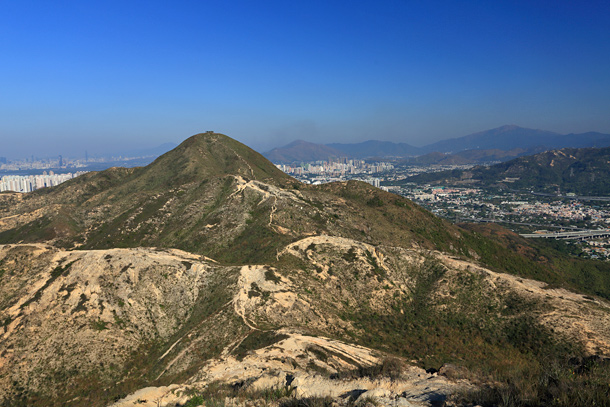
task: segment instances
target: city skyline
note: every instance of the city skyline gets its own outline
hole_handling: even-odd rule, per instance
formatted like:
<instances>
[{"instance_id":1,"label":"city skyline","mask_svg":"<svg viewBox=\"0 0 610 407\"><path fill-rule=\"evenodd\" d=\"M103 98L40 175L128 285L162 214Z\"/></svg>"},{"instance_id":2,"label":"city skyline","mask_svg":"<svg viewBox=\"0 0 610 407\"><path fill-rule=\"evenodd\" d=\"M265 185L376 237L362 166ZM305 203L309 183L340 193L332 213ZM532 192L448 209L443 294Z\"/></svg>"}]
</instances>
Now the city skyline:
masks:
<instances>
[{"instance_id":1,"label":"city skyline","mask_svg":"<svg viewBox=\"0 0 610 407\"><path fill-rule=\"evenodd\" d=\"M53 171L45 172L40 175L29 175L25 176L19 175L6 175L0 176L0 192L6 192L8 191L26 193L34 191L38 189L56 186L64 182L84 174L87 172L82 171L78 171L74 173L69 172L61 174L57 174Z\"/></svg>"},{"instance_id":2,"label":"city skyline","mask_svg":"<svg viewBox=\"0 0 610 407\"><path fill-rule=\"evenodd\" d=\"M610 133L610 28L606 21L610 6L607 2L452 2L271 2L261 3L209 1L204 3L120 2L54 3L27 1L0 4L1 53L0 157L80 155L87 151L108 154L166 143L179 143L190 135L212 129L235 138L262 152L302 138L312 142L357 142L373 139L420 145L509 124L567 134L591 131Z\"/></svg>"}]
</instances>

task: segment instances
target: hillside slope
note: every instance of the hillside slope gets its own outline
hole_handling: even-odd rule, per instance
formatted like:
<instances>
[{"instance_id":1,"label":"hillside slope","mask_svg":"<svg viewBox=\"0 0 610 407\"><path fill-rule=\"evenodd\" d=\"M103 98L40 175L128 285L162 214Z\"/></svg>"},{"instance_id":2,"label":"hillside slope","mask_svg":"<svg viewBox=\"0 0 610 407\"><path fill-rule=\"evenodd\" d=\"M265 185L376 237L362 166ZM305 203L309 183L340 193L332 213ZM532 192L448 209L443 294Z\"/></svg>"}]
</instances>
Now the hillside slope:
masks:
<instances>
[{"instance_id":1,"label":"hillside slope","mask_svg":"<svg viewBox=\"0 0 610 407\"><path fill-rule=\"evenodd\" d=\"M176 248L209 256L219 260L236 263L272 260L283 245L309 235L329 234L379 243L400 242L405 245L418 244L429 248L438 247L447 248L452 242L456 249L461 246L458 230L407 200L357 181L309 187L291 178L257 153L225 136L204 134L190 138L174 150L162 156L149 166L135 169L116 168L71 180L54 189L40 190L25 196L5 195L2 215L8 222L0 228L0 243L31 242L51 242L62 248L100 249L148 246Z\"/></svg>"},{"instance_id":2,"label":"hillside slope","mask_svg":"<svg viewBox=\"0 0 610 407\"><path fill-rule=\"evenodd\" d=\"M475 183L479 185L488 185L501 184L510 185L511 188L530 189L540 192L555 192L559 189L563 193L574 193L580 195L605 196L610 195L610 173L607 168L610 160L610 148L606 148L591 148L554 150L520 158L486 167L478 167L464 171L458 170L419 175L408 179L408 181L419 182L468 183Z\"/></svg>"},{"instance_id":3,"label":"hillside slope","mask_svg":"<svg viewBox=\"0 0 610 407\"><path fill-rule=\"evenodd\" d=\"M553 363L576 357L610 357L610 304L605 300L560 288L562 270L514 251L477 233L449 224L403 198L355 181L312 186L300 184L250 149L220 134L199 134L144 168L114 169L77 178L58 187L24 195L0 193L0 402L13 406L104 406L116 401L121 405L157 405L155 399L178 404L223 385L223 396L240 398L247 392L274 386L302 397L325 394L344 404L353 399L339 397L366 389L385 403L431 405L461 394L478 383L491 383L498 391L531 384L529 378L538 377ZM574 388L574 394L602 394L588 372L560 383ZM530 389L540 401L551 398L556 384ZM443 368L441 376L420 370ZM155 386L124 399L129 393L149 386Z\"/></svg>"}]
</instances>

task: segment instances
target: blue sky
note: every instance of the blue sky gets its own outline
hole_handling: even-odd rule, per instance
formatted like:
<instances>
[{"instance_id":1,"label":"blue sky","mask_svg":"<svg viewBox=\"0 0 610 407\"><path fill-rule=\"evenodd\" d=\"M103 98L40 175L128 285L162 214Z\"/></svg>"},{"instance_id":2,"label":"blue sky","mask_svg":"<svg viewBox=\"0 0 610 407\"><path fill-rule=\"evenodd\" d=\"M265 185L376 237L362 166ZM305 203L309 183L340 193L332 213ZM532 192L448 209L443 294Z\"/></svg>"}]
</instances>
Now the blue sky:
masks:
<instances>
[{"instance_id":1,"label":"blue sky","mask_svg":"<svg viewBox=\"0 0 610 407\"><path fill-rule=\"evenodd\" d=\"M610 3L605 1L203 1L18 1L0 1L0 156L16 157L30 155L94 155L180 141L197 132L212 130L224 133L262 151L299 139L317 142L356 142L371 139L398 141L418 145L509 124L567 133L590 131L610 132Z\"/></svg>"}]
</instances>

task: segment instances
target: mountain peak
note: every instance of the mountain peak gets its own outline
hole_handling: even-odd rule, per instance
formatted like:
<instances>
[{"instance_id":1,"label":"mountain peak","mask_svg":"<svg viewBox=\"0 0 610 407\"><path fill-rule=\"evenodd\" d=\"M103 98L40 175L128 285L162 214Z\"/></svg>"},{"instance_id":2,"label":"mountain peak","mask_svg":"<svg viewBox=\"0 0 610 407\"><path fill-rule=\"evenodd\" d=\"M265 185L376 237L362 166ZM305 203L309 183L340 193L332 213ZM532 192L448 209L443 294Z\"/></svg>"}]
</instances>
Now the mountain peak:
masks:
<instances>
[{"instance_id":1,"label":"mountain peak","mask_svg":"<svg viewBox=\"0 0 610 407\"><path fill-rule=\"evenodd\" d=\"M504 125L497 128L494 130L505 131L509 131L517 129L519 129L522 127L512 124L508 125Z\"/></svg>"},{"instance_id":2,"label":"mountain peak","mask_svg":"<svg viewBox=\"0 0 610 407\"><path fill-rule=\"evenodd\" d=\"M264 180L271 183L280 184L292 179L290 177L278 169L260 154L243 144L224 134L209 131L191 136L174 149L161 156L144 170L152 174L173 183L180 181L185 182L206 179L210 177L229 175L238 175L250 180Z\"/></svg>"},{"instance_id":3,"label":"mountain peak","mask_svg":"<svg viewBox=\"0 0 610 407\"><path fill-rule=\"evenodd\" d=\"M557 142L560 134L542 130L525 128L515 125L504 125L499 127L492 129L467 135L462 137L442 140L424 147L422 149L429 152L435 151L450 152L454 153L467 150L474 150L497 149L506 151L518 148L531 148L542 145L549 147L553 147Z\"/></svg>"}]
</instances>

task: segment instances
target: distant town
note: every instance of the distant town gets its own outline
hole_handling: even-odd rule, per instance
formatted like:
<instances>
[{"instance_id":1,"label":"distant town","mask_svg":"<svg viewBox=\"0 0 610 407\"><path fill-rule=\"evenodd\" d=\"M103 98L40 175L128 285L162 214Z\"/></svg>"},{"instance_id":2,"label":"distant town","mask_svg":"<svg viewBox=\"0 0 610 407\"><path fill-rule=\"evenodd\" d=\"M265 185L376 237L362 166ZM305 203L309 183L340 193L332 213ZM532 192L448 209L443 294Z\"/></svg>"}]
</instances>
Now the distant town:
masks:
<instances>
[{"instance_id":1,"label":"distant town","mask_svg":"<svg viewBox=\"0 0 610 407\"><path fill-rule=\"evenodd\" d=\"M0 157L0 192L10 191L17 192L31 192L42 188L54 186L90 171L100 171L115 166L130 167L146 165L153 161L157 156L124 156L90 157L86 154L84 158L65 158L61 156L46 158L33 157L14 160L10 160L5 157Z\"/></svg>"},{"instance_id":2,"label":"distant town","mask_svg":"<svg viewBox=\"0 0 610 407\"><path fill-rule=\"evenodd\" d=\"M10 191L17 192L30 192L39 189L58 185L75 177L82 175L87 172L82 171L71 173L56 174L50 170L48 174L45 170L42 175L19 176L13 175L3 176L0 180L0 192Z\"/></svg>"},{"instance_id":3,"label":"distant town","mask_svg":"<svg viewBox=\"0 0 610 407\"><path fill-rule=\"evenodd\" d=\"M89 157L74 159L67 159L60 156L49 158L40 158L32 156L33 157L14 160L9 160L4 157L0 157L0 171L5 172L31 170L56 170L65 169L84 168L92 164L97 163L114 162L131 158L115 157L99 158Z\"/></svg>"}]
</instances>

